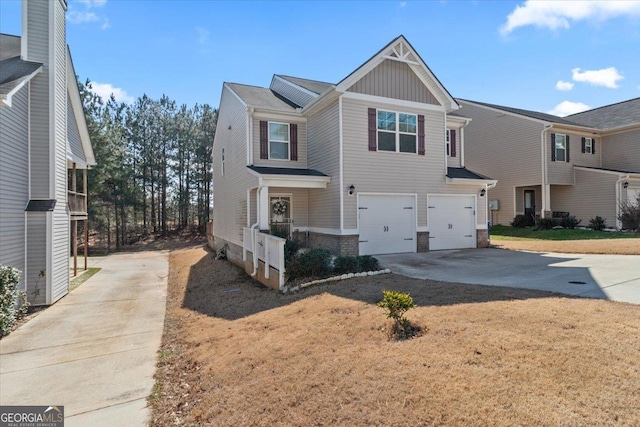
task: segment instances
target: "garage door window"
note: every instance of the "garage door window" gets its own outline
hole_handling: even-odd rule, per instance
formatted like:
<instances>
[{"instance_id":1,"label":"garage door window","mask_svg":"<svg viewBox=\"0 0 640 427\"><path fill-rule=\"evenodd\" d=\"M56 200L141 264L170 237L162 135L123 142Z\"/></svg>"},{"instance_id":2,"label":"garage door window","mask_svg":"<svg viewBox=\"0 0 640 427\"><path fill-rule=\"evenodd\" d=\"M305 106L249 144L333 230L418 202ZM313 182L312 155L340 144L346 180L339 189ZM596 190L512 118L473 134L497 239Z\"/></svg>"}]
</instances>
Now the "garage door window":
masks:
<instances>
[{"instance_id":1,"label":"garage door window","mask_svg":"<svg viewBox=\"0 0 640 427\"><path fill-rule=\"evenodd\" d=\"M417 115L378 110L377 115L377 149L380 151L385 151L409 153L417 153Z\"/></svg>"}]
</instances>

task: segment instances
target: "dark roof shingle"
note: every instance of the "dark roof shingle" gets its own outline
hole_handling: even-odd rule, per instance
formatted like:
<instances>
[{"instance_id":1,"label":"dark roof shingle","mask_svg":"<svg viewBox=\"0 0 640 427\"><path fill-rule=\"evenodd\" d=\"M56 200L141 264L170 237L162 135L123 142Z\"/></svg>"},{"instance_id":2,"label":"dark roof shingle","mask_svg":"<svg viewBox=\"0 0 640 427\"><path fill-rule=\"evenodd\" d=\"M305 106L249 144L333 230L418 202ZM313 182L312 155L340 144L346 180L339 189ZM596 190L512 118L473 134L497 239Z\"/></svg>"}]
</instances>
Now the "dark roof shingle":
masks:
<instances>
[{"instance_id":1,"label":"dark roof shingle","mask_svg":"<svg viewBox=\"0 0 640 427\"><path fill-rule=\"evenodd\" d=\"M307 176L311 176L326 177L329 176L317 170L311 169L298 169L290 168L268 167L255 166L251 165L246 167L262 175L284 175Z\"/></svg>"},{"instance_id":2,"label":"dark roof shingle","mask_svg":"<svg viewBox=\"0 0 640 427\"><path fill-rule=\"evenodd\" d=\"M319 95L325 91L330 88L335 87L335 85L330 83L302 78L283 75L275 75L303 88Z\"/></svg>"},{"instance_id":3,"label":"dark roof shingle","mask_svg":"<svg viewBox=\"0 0 640 427\"><path fill-rule=\"evenodd\" d=\"M299 107L289 101L278 95L270 89L261 87L247 85L227 82L226 84L231 89L248 105L254 107L283 111L294 111Z\"/></svg>"},{"instance_id":4,"label":"dark roof shingle","mask_svg":"<svg viewBox=\"0 0 640 427\"><path fill-rule=\"evenodd\" d=\"M466 179L490 180L492 179L482 175L469 170L464 167L460 168L454 167L447 167L447 177L451 178Z\"/></svg>"},{"instance_id":5,"label":"dark roof shingle","mask_svg":"<svg viewBox=\"0 0 640 427\"><path fill-rule=\"evenodd\" d=\"M568 120L567 119L556 116L550 114L516 108L470 100L461 99L457 99L457 101L462 102L468 102L489 107L524 116L532 118L539 120L555 123L576 126L586 126L577 122Z\"/></svg>"},{"instance_id":6,"label":"dark roof shingle","mask_svg":"<svg viewBox=\"0 0 640 427\"><path fill-rule=\"evenodd\" d=\"M614 104L608 105L583 112L574 114L566 117L571 120L586 126L596 127L604 130L617 128L638 123L640 123L640 97Z\"/></svg>"}]
</instances>

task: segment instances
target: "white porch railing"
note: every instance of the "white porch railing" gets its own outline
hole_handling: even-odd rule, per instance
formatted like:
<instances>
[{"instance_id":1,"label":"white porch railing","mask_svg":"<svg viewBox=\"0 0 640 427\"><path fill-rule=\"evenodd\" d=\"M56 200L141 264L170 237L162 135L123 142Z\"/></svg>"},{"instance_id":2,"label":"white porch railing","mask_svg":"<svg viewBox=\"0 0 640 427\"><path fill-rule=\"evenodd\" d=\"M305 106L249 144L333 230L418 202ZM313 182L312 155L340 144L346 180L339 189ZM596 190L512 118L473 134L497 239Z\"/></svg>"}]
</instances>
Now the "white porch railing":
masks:
<instances>
[{"instance_id":1,"label":"white porch railing","mask_svg":"<svg viewBox=\"0 0 640 427\"><path fill-rule=\"evenodd\" d=\"M266 279L270 279L270 266L278 271L279 287L282 291L285 283L284 278L285 267L284 258L284 247L286 240L275 236L263 233L251 228L243 227L243 261L247 261L247 252L251 252L253 256L253 263L254 269L257 269L259 261L263 261L265 265L265 270L264 274Z\"/></svg>"}]
</instances>

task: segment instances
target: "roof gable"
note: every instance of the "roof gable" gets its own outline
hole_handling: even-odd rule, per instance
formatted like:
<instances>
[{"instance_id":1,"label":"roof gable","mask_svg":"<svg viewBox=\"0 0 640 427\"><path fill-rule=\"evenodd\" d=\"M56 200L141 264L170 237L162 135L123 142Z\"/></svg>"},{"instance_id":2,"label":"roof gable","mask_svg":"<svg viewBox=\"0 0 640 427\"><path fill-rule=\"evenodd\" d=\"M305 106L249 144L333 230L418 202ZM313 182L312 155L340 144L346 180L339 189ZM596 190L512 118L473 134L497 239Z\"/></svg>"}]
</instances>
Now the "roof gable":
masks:
<instances>
[{"instance_id":1,"label":"roof gable","mask_svg":"<svg viewBox=\"0 0 640 427\"><path fill-rule=\"evenodd\" d=\"M336 90L340 92L345 92L368 74L386 60L397 61L408 65L408 66L433 96L438 104L442 105L448 110L456 110L460 108L456 101L431 71L419 55L402 34L388 44L367 61L346 77L336 86Z\"/></svg>"}]
</instances>

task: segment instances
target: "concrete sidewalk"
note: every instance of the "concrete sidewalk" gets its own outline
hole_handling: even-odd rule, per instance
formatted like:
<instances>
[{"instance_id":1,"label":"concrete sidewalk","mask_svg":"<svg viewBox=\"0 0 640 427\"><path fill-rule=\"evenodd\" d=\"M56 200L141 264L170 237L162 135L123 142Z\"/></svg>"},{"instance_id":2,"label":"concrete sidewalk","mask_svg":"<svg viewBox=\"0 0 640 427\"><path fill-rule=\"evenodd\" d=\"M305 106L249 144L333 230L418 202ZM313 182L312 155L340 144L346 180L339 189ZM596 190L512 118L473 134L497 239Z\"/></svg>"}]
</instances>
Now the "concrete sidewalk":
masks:
<instances>
[{"instance_id":1,"label":"concrete sidewalk","mask_svg":"<svg viewBox=\"0 0 640 427\"><path fill-rule=\"evenodd\" d=\"M64 405L65 426L148 426L149 410L145 401L151 392L164 321L168 271L168 252L149 252L125 253L90 259L90 267L102 267L101 271L64 298L0 341L0 405Z\"/></svg>"}]
</instances>

